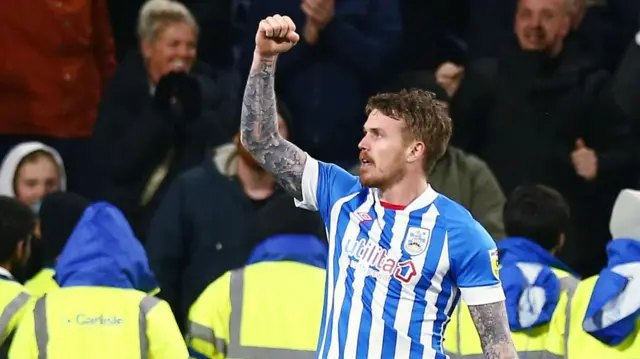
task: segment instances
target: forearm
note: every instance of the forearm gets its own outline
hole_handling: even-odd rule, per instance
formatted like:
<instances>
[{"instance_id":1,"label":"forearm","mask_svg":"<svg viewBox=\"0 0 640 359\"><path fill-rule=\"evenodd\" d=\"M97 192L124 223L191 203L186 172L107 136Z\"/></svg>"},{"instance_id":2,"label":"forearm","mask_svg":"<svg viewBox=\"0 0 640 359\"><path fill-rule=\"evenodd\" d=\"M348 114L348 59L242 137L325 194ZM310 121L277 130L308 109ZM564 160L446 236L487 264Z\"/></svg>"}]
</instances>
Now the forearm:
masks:
<instances>
[{"instance_id":1,"label":"forearm","mask_svg":"<svg viewBox=\"0 0 640 359\"><path fill-rule=\"evenodd\" d=\"M513 344L508 323L504 301L499 302L473 306L469 306L470 313L479 335L484 354L487 359L517 359L518 355Z\"/></svg>"},{"instance_id":2,"label":"forearm","mask_svg":"<svg viewBox=\"0 0 640 359\"><path fill-rule=\"evenodd\" d=\"M243 145L263 168L272 174L278 181L290 194L298 199L302 199L302 175L306 159L306 154L296 146L283 138L279 133L277 127L277 117L276 100L274 87L275 59L262 59L256 55L252 64L243 99L241 119L241 140Z\"/></svg>"}]
</instances>

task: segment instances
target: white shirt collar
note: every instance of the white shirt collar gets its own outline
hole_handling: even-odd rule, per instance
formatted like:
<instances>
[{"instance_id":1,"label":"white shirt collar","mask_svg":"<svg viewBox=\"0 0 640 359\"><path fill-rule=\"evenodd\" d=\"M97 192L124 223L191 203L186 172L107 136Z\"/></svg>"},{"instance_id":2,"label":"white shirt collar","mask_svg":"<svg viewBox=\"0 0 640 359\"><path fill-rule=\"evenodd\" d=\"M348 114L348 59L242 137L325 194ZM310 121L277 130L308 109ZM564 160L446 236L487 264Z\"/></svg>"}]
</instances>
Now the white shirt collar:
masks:
<instances>
[{"instance_id":1,"label":"white shirt collar","mask_svg":"<svg viewBox=\"0 0 640 359\"><path fill-rule=\"evenodd\" d=\"M10 279L14 279L14 278L10 272L6 269L2 267L0 267L0 276L4 276L10 278Z\"/></svg>"}]
</instances>

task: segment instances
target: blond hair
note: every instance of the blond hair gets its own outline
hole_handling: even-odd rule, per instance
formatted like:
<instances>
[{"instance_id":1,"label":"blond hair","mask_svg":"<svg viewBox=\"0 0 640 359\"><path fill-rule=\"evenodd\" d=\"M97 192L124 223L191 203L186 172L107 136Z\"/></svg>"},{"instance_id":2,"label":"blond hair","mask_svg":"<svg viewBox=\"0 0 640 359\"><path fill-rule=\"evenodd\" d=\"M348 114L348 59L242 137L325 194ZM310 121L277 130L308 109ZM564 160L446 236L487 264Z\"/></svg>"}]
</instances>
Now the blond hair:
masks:
<instances>
[{"instance_id":1,"label":"blond hair","mask_svg":"<svg viewBox=\"0 0 640 359\"><path fill-rule=\"evenodd\" d=\"M190 12L183 4L176 1L168 0L148 0L142 7L139 13L138 26L137 30L139 39L145 41L154 42L157 38L161 31L171 24L180 23L185 23L193 27L197 35L199 29L194 17Z\"/></svg>"}]
</instances>

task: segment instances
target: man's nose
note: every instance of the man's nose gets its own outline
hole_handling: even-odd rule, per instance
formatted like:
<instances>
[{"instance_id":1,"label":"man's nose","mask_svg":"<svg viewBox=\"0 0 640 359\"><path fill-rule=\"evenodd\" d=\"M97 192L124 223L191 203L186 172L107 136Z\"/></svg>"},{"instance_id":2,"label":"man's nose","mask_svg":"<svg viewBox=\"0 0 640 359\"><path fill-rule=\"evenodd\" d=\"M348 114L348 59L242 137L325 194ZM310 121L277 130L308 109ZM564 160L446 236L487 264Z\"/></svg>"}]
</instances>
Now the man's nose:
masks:
<instances>
[{"instance_id":1,"label":"man's nose","mask_svg":"<svg viewBox=\"0 0 640 359\"><path fill-rule=\"evenodd\" d=\"M364 136L360 142L359 141L358 148L361 150L368 150L368 142L366 136Z\"/></svg>"}]
</instances>

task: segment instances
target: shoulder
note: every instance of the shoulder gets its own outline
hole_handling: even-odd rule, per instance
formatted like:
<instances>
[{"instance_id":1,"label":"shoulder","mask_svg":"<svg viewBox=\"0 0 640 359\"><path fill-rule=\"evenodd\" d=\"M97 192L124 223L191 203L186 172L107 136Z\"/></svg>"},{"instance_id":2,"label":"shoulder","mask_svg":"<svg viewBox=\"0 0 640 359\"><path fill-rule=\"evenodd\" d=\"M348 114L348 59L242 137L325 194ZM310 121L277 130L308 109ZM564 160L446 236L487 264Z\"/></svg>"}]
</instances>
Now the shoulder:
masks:
<instances>
[{"instance_id":1,"label":"shoulder","mask_svg":"<svg viewBox=\"0 0 640 359\"><path fill-rule=\"evenodd\" d=\"M485 247L495 247L493 240L486 230L474 219L470 212L461 205L445 196L440 194L434 203L439 213L439 217L438 222L446 229L448 240L450 246L457 246L458 242L462 247L459 249L469 248L469 246L478 245Z\"/></svg>"}]
</instances>

